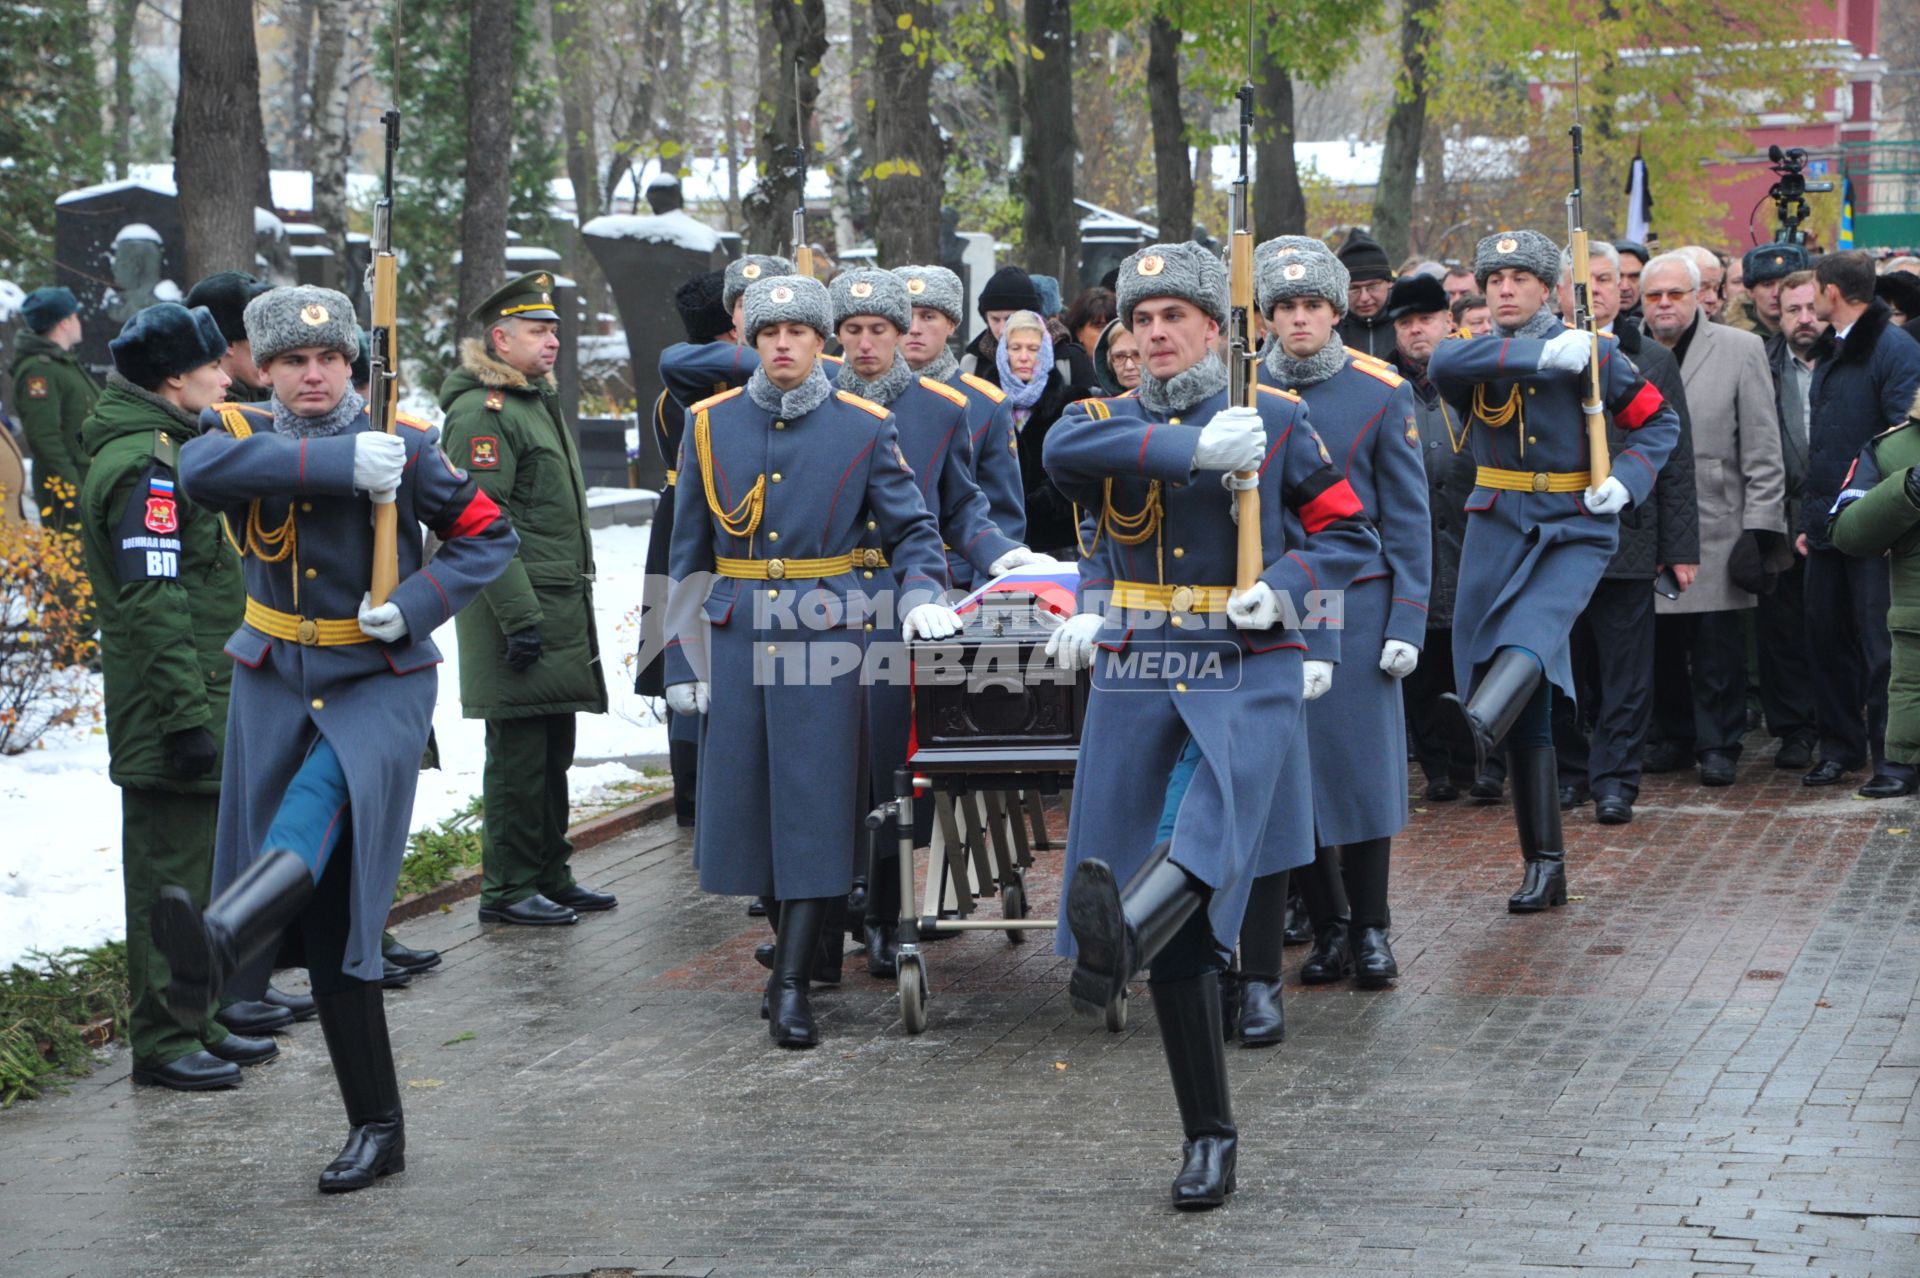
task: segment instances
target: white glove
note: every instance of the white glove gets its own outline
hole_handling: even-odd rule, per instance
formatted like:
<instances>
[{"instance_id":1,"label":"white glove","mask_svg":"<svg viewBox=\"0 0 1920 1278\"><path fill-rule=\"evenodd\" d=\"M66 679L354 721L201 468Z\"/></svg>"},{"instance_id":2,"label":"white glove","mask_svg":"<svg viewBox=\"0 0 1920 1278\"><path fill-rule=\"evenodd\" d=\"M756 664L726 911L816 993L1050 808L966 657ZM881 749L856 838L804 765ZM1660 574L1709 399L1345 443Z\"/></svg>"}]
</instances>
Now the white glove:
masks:
<instances>
[{"instance_id":1,"label":"white glove","mask_svg":"<svg viewBox=\"0 0 1920 1278\"><path fill-rule=\"evenodd\" d=\"M1384 642L1379 664L1380 669L1395 679L1403 679L1417 668L1420 652L1411 644L1401 640L1389 639Z\"/></svg>"},{"instance_id":2,"label":"white glove","mask_svg":"<svg viewBox=\"0 0 1920 1278\"><path fill-rule=\"evenodd\" d=\"M1044 654L1064 671L1072 671L1091 668L1096 639L1104 624L1103 615L1096 613L1079 613L1065 621L1049 636Z\"/></svg>"},{"instance_id":3,"label":"white glove","mask_svg":"<svg viewBox=\"0 0 1920 1278\"><path fill-rule=\"evenodd\" d=\"M988 573L992 576L998 576L1024 566L1054 562L1051 557L1031 550L1023 545L1008 551L991 563Z\"/></svg>"},{"instance_id":4,"label":"white glove","mask_svg":"<svg viewBox=\"0 0 1920 1278\"><path fill-rule=\"evenodd\" d=\"M406 454L404 441L396 436L377 431L369 431L355 437L354 488L372 494L375 500L393 501L392 495L399 485L405 468Z\"/></svg>"},{"instance_id":5,"label":"white glove","mask_svg":"<svg viewBox=\"0 0 1920 1278\"><path fill-rule=\"evenodd\" d=\"M665 688L665 698L670 709L677 715L688 716L707 713L709 705L709 685L703 681L690 681L670 685Z\"/></svg>"},{"instance_id":6,"label":"white glove","mask_svg":"<svg viewBox=\"0 0 1920 1278\"><path fill-rule=\"evenodd\" d=\"M1614 515L1625 509L1631 500L1630 494L1622 482L1615 477L1609 476L1598 489L1583 499L1587 512L1596 515Z\"/></svg>"},{"instance_id":7,"label":"white glove","mask_svg":"<svg viewBox=\"0 0 1920 1278\"><path fill-rule=\"evenodd\" d=\"M407 621L395 603L390 601L377 607L373 606L369 594L364 594L358 612L358 627L368 637L385 642L397 642L406 636L408 629Z\"/></svg>"},{"instance_id":8,"label":"white glove","mask_svg":"<svg viewBox=\"0 0 1920 1278\"><path fill-rule=\"evenodd\" d=\"M1331 687L1333 676L1333 663L1315 660L1303 661L1303 700L1312 701L1325 694Z\"/></svg>"},{"instance_id":9,"label":"white glove","mask_svg":"<svg viewBox=\"0 0 1920 1278\"><path fill-rule=\"evenodd\" d=\"M1270 628L1280 619L1281 607L1279 598L1270 585L1263 581L1258 581L1248 591L1230 593L1226 610L1230 621L1239 629L1262 630Z\"/></svg>"},{"instance_id":10,"label":"white glove","mask_svg":"<svg viewBox=\"0 0 1920 1278\"><path fill-rule=\"evenodd\" d=\"M1220 411L1203 426L1193 460L1193 467L1200 470L1237 471L1256 469L1265 455L1267 444L1265 429L1256 409L1243 406L1233 406Z\"/></svg>"},{"instance_id":11,"label":"white glove","mask_svg":"<svg viewBox=\"0 0 1920 1278\"><path fill-rule=\"evenodd\" d=\"M930 603L916 606L907 613L902 628L903 639L909 641L917 637L927 639L944 639L958 633L963 627L963 621L954 610L942 604Z\"/></svg>"},{"instance_id":12,"label":"white glove","mask_svg":"<svg viewBox=\"0 0 1920 1278\"><path fill-rule=\"evenodd\" d=\"M1593 341L1591 333L1581 329L1567 329L1546 340L1537 365L1538 370L1556 370L1577 373L1585 369L1591 359Z\"/></svg>"}]
</instances>

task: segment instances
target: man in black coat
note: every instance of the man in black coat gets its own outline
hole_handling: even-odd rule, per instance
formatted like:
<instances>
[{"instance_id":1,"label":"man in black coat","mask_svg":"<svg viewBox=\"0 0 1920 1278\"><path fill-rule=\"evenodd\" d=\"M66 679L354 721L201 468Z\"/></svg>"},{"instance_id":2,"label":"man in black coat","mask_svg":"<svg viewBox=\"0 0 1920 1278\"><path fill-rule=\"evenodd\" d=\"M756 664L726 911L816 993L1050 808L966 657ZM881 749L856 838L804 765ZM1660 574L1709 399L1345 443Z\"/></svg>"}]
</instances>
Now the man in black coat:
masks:
<instances>
[{"instance_id":1,"label":"man in black coat","mask_svg":"<svg viewBox=\"0 0 1920 1278\"><path fill-rule=\"evenodd\" d=\"M1335 253L1348 271L1350 283L1347 312L1335 332L1347 348L1385 360L1393 354L1396 344L1395 325L1387 315L1388 299L1394 278L1386 251L1366 233L1355 228Z\"/></svg>"},{"instance_id":2,"label":"man in black coat","mask_svg":"<svg viewBox=\"0 0 1920 1278\"><path fill-rule=\"evenodd\" d=\"M1860 451L1873 436L1904 421L1920 383L1920 344L1892 324L1890 308L1875 297L1875 272L1870 255L1858 250L1829 255L1815 267L1816 307L1829 326L1813 350L1817 361L1811 380L1807 480L1797 547L1804 554L1808 651L1821 655L1813 670L1820 758L1802 780L1809 786L1832 785L1870 761L1875 772L1857 793L1868 798L1898 797L1916 790L1915 769L1886 759L1884 750L1891 648L1887 616L1891 598L1887 558L1862 559L1843 554L1827 539L1826 522Z\"/></svg>"},{"instance_id":3,"label":"man in black coat","mask_svg":"<svg viewBox=\"0 0 1920 1278\"><path fill-rule=\"evenodd\" d=\"M1620 254L1611 246L1599 241L1591 247L1591 302L1597 322L1620 341L1620 349L1681 416L1680 440L1659 473L1651 502L1632 506L1620 516L1619 546L1576 625L1571 651L1580 704L1555 696L1554 727L1562 808L1576 806L1592 796L1599 824L1631 822L1641 776L1642 754L1651 718L1654 656L1654 589L1690 586L1699 562L1699 535L1690 421L1679 367L1671 353L1643 336L1636 325L1618 325ZM1559 303L1564 314L1572 309L1570 259L1563 252ZM1608 416L1609 436L1617 449L1624 434Z\"/></svg>"},{"instance_id":4,"label":"man in black coat","mask_svg":"<svg viewBox=\"0 0 1920 1278\"><path fill-rule=\"evenodd\" d=\"M1806 620L1804 558L1788 547L1785 554L1766 563L1774 589L1759 596L1754 618L1758 672L1758 689L1766 731L1780 742L1773 761L1777 768L1805 771L1811 766L1818 737ZM1809 433L1808 404L1813 349L1825 327L1813 307L1818 289L1811 269L1800 269L1781 280L1778 296L1779 326L1766 340L1767 357L1774 384L1785 475L1786 521L1789 532L1799 530L1806 489Z\"/></svg>"}]
</instances>

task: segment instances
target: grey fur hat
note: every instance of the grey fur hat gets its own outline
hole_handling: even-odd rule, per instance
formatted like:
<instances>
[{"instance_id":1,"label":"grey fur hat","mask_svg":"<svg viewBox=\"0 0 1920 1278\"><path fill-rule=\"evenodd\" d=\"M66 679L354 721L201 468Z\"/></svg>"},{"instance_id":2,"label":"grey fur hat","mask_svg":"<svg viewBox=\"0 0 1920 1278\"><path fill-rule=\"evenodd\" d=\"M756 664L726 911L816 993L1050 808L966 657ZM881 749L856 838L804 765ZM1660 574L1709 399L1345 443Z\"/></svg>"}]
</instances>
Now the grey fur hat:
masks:
<instances>
[{"instance_id":1,"label":"grey fur hat","mask_svg":"<svg viewBox=\"0 0 1920 1278\"><path fill-rule=\"evenodd\" d=\"M964 291L958 274L942 266L903 266L895 269L893 273L902 279L906 288L910 307L924 307L938 311L958 325L962 324L965 316Z\"/></svg>"},{"instance_id":2,"label":"grey fur hat","mask_svg":"<svg viewBox=\"0 0 1920 1278\"><path fill-rule=\"evenodd\" d=\"M888 270L863 268L846 271L834 278L828 288L832 303L832 317L835 330L847 319L857 316L876 315L893 323L904 335L912 326L912 309L905 281Z\"/></svg>"},{"instance_id":3,"label":"grey fur hat","mask_svg":"<svg viewBox=\"0 0 1920 1278\"><path fill-rule=\"evenodd\" d=\"M1316 252L1334 256L1332 249L1322 240L1316 237L1300 235L1281 235L1259 243L1255 250L1256 265L1275 255L1288 251L1303 253Z\"/></svg>"},{"instance_id":4,"label":"grey fur hat","mask_svg":"<svg viewBox=\"0 0 1920 1278\"><path fill-rule=\"evenodd\" d=\"M1135 305L1143 301L1161 297L1177 297L1194 303L1223 326L1227 323L1229 282L1226 264L1214 253L1193 241L1149 245L1127 257L1119 266L1116 290L1120 317L1131 330Z\"/></svg>"},{"instance_id":5,"label":"grey fur hat","mask_svg":"<svg viewBox=\"0 0 1920 1278\"><path fill-rule=\"evenodd\" d=\"M344 294L331 289L305 285L274 288L248 302L243 317L254 361L260 365L287 351L312 347L337 350L350 360L358 356L360 332L352 304Z\"/></svg>"},{"instance_id":6,"label":"grey fur hat","mask_svg":"<svg viewBox=\"0 0 1920 1278\"><path fill-rule=\"evenodd\" d=\"M722 293L722 305L730 312L736 302L752 283L759 279L795 274L794 262L784 256L749 254L729 262L725 269L725 278Z\"/></svg>"},{"instance_id":7,"label":"grey fur hat","mask_svg":"<svg viewBox=\"0 0 1920 1278\"><path fill-rule=\"evenodd\" d=\"M1557 284L1560 264L1560 246L1549 237L1537 231L1522 229L1498 232L1481 239L1476 248L1473 266L1476 285L1484 292L1487 278L1495 270L1518 268L1532 273L1550 288Z\"/></svg>"},{"instance_id":8,"label":"grey fur hat","mask_svg":"<svg viewBox=\"0 0 1920 1278\"><path fill-rule=\"evenodd\" d=\"M1270 315L1276 303L1284 299L1303 296L1324 298L1337 315L1344 315L1348 305L1349 270L1344 263L1317 241L1308 241L1317 247L1307 247L1298 243L1286 243L1263 254L1256 248L1256 302L1261 315ZM1305 241L1308 237L1289 236L1280 238L1288 241ZM1279 243L1271 240L1263 248Z\"/></svg>"},{"instance_id":9,"label":"grey fur hat","mask_svg":"<svg viewBox=\"0 0 1920 1278\"><path fill-rule=\"evenodd\" d=\"M795 322L810 325L825 338L832 334L832 302L826 286L810 277L789 274L762 277L748 286L744 294L744 336L747 344L753 345L761 328L778 323Z\"/></svg>"}]
</instances>

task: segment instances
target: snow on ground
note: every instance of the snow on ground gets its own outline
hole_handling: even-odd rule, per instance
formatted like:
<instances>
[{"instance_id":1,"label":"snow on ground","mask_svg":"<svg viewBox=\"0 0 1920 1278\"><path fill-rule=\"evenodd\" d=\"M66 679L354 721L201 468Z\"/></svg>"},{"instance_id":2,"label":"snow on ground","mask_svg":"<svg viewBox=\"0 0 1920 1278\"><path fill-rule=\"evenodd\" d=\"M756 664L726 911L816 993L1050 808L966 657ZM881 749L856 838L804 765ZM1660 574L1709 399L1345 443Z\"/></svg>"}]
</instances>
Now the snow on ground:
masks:
<instances>
[{"instance_id":1,"label":"snow on ground","mask_svg":"<svg viewBox=\"0 0 1920 1278\"><path fill-rule=\"evenodd\" d=\"M119 791L108 778L105 728L74 728L50 733L43 748L0 760L0 967L14 962L30 951L92 945L124 935ZM577 758L614 760L637 755L665 755L667 747L665 724L632 689L640 596L649 528L620 525L594 531L599 640L610 698L609 714L579 717ZM434 722L442 769L421 773L411 828L429 827L461 809L480 792L484 750L483 723L462 718L458 682L458 646L450 623L434 633L444 655ZM637 778L622 762L573 767L568 786L575 804L590 800L604 787Z\"/></svg>"}]
</instances>

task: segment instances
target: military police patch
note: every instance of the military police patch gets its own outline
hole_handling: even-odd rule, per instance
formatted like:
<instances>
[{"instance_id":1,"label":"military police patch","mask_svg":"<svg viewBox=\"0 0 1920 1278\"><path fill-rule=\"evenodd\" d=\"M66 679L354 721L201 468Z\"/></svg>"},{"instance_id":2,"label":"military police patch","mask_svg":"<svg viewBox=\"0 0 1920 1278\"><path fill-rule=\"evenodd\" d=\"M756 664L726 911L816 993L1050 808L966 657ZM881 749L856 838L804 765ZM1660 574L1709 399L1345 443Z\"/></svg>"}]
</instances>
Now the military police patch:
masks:
<instances>
[{"instance_id":1,"label":"military police patch","mask_svg":"<svg viewBox=\"0 0 1920 1278\"><path fill-rule=\"evenodd\" d=\"M25 392L28 398L40 399L48 397L49 391L47 380L44 376L32 376L27 379Z\"/></svg>"},{"instance_id":2,"label":"military police patch","mask_svg":"<svg viewBox=\"0 0 1920 1278\"><path fill-rule=\"evenodd\" d=\"M477 436L472 439L470 447L470 466L474 469L497 469L499 465L498 444L497 437L487 436Z\"/></svg>"},{"instance_id":3,"label":"military police patch","mask_svg":"<svg viewBox=\"0 0 1920 1278\"><path fill-rule=\"evenodd\" d=\"M175 533L178 529L178 519L174 481L155 474L150 477L144 521L145 528L152 532L163 534Z\"/></svg>"},{"instance_id":4,"label":"military police patch","mask_svg":"<svg viewBox=\"0 0 1920 1278\"><path fill-rule=\"evenodd\" d=\"M1416 420L1411 414L1405 417L1406 427L1404 437L1409 446L1418 448L1421 443Z\"/></svg>"},{"instance_id":5,"label":"military police patch","mask_svg":"<svg viewBox=\"0 0 1920 1278\"><path fill-rule=\"evenodd\" d=\"M1314 438L1320 459L1325 465L1332 466L1332 459L1323 439L1315 432Z\"/></svg>"}]
</instances>

